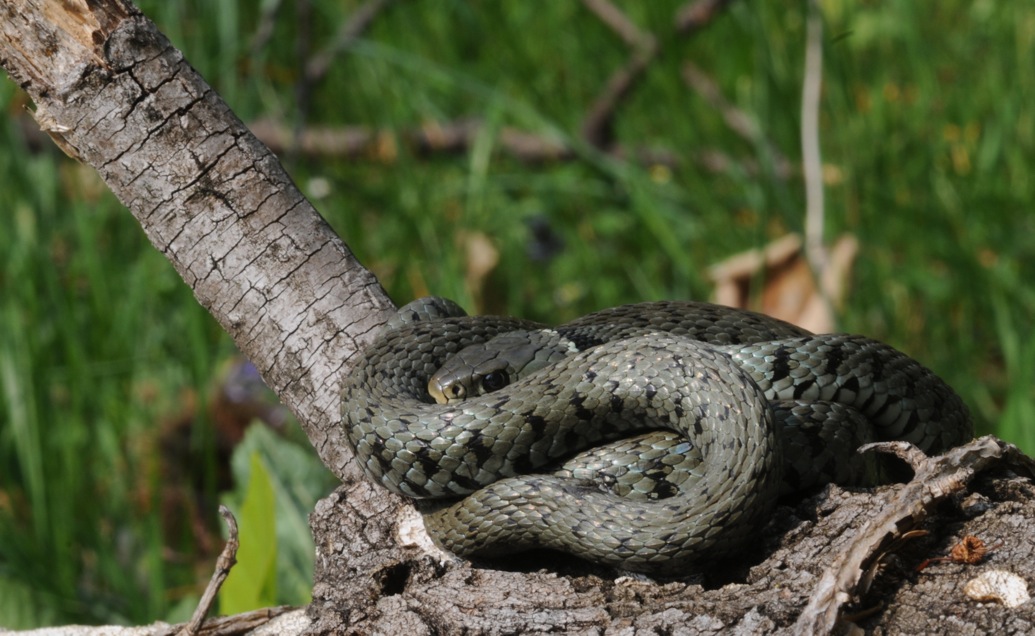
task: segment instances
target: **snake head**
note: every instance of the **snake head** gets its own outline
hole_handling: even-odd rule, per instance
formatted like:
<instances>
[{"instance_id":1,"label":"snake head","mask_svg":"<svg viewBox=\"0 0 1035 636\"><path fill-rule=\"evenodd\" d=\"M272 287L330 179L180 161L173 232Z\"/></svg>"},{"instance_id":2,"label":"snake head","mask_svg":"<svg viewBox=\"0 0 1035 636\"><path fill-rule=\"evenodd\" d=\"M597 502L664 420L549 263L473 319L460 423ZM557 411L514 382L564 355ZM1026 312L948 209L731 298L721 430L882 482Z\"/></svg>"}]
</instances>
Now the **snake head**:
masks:
<instances>
[{"instance_id":1,"label":"snake head","mask_svg":"<svg viewBox=\"0 0 1035 636\"><path fill-rule=\"evenodd\" d=\"M474 368L468 367L458 372L437 373L429 380L428 389L429 394L440 404L453 403L499 390L510 384L510 375L507 370L505 361L499 360L489 368Z\"/></svg>"},{"instance_id":2,"label":"snake head","mask_svg":"<svg viewBox=\"0 0 1035 636\"><path fill-rule=\"evenodd\" d=\"M520 330L501 334L483 343L470 345L449 358L429 380L428 393L440 404L454 403L495 392L565 357L572 349L569 343L561 338L552 330L524 331Z\"/></svg>"}]
</instances>

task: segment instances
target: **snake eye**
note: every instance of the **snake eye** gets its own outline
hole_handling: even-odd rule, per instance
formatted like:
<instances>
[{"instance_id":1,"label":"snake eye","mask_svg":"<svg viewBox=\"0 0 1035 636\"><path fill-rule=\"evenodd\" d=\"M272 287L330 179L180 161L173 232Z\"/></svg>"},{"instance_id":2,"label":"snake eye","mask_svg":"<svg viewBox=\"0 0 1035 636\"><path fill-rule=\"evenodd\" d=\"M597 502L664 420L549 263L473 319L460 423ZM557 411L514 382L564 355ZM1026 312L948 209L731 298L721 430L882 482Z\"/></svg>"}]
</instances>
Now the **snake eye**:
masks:
<instances>
[{"instance_id":1,"label":"snake eye","mask_svg":"<svg viewBox=\"0 0 1035 636\"><path fill-rule=\"evenodd\" d=\"M496 391L505 387L508 382L508 374L504 371L498 370L487 373L482 379L481 385L484 392L489 393Z\"/></svg>"}]
</instances>

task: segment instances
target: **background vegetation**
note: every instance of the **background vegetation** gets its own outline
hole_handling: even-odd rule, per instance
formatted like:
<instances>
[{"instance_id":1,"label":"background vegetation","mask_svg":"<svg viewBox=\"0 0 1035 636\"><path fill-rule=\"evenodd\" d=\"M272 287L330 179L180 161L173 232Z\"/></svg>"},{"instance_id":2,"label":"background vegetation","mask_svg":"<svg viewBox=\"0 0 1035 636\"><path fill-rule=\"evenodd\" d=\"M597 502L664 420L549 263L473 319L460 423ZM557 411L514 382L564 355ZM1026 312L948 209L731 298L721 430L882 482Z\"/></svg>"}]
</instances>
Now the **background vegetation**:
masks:
<instances>
[{"instance_id":1,"label":"background vegetation","mask_svg":"<svg viewBox=\"0 0 1035 636\"><path fill-rule=\"evenodd\" d=\"M614 139L622 145L668 152L679 161L668 166L614 158L580 141L578 127L608 78L630 55L618 37L577 2L394 2L360 38L338 56L324 81L298 91L306 50L325 46L359 5L357 1L319 0L279 7L269 40L254 47L265 3L139 0L140 5L246 122L265 117L289 125L359 126L397 132L360 157L338 159L285 152L285 166L398 303L429 292L453 297L475 312L504 312L555 322L607 305L660 298L706 299L708 265L803 227L803 186L798 176L781 177L768 144L745 142L680 76L688 59L713 78L730 101L749 114L793 167L799 165L799 115L805 34L803 3L736 3L692 38L674 33L675 1L617 3L638 26L656 35L662 51L615 118ZM284 444L251 432L235 457L237 494L220 495L231 488L216 396L243 384L254 402L265 400L233 359L232 345L97 178L33 134L22 95L10 81L0 83L0 102L8 116L0 123L0 468L0 626L150 620L184 617L210 572L216 500L255 497L235 510L277 507L278 566L259 600L304 603L308 573L305 516L314 498L334 487L295 430ZM1028 178L1035 154L1035 12L1030 3L825 0L824 81L820 129L826 167L828 237L852 231L862 247L838 326L885 340L918 357L953 384L971 407L979 427L1035 451L1035 340L1031 335L1035 306L1035 180ZM403 141L402 131L474 117L486 124L467 149L450 154L419 152ZM571 144L575 160L525 164L501 149L503 129L514 128ZM706 170L694 157L718 149L734 160L726 171ZM486 242L500 259L490 271L480 270L475 256ZM243 474L262 472L262 487L246 488Z\"/></svg>"}]
</instances>

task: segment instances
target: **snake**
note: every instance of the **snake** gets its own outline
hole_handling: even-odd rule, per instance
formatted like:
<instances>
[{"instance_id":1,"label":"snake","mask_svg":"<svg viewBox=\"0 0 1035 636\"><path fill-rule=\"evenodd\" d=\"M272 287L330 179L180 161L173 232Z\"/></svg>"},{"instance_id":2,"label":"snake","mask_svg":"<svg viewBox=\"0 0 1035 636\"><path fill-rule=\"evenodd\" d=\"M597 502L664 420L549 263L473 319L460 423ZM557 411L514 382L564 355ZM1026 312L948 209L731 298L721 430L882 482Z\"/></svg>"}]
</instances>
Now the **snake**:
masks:
<instances>
[{"instance_id":1,"label":"snake","mask_svg":"<svg viewBox=\"0 0 1035 636\"><path fill-rule=\"evenodd\" d=\"M359 357L342 387L341 414L344 432L368 478L394 492L415 499L433 541L462 558L490 558L537 549L557 550L616 570L676 575L737 554L756 538L782 496L830 481L867 484L887 478L889 468L854 451L863 442L893 440L909 441L927 453L939 453L973 438L972 422L964 402L947 383L911 357L877 340L850 334L816 334L764 314L701 302L665 301L623 305L588 314L558 327L506 316L469 316L453 301L429 296L403 306Z\"/></svg>"}]
</instances>

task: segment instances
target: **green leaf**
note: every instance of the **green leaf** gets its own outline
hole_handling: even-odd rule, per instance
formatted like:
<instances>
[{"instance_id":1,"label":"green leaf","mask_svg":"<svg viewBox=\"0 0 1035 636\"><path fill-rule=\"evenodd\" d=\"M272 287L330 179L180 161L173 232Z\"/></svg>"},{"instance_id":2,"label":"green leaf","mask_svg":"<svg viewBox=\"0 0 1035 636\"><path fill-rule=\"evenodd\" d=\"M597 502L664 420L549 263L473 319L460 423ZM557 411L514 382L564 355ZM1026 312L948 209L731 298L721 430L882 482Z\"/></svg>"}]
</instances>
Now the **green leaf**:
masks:
<instances>
[{"instance_id":1,"label":"green leaf","mask_svg":"<svg viewBox=\"0 0 1035 636\"><path fill-rule=\"evenodd\" d=\"M252 452L250 459L248 486L238 517L240 547L237 554L237 562L220 591L220 612L224 614L237 614L275 604L276 588L276 560L275 497L268 471L258 452Z\"/></svg>"},{"instance_id":2,"label":"green leaf","mask_svg":"<svg viewBox=\"0 0 1035 636\"><path fill-rule=\"evenodd\" d=\"M239 446L235 449L231 462L235 483L241 485L223 496L223 502L232 508L245 497L244 489L248 483L250 460L255 453L259 454L268 470L267 474L275 494L275 519L277 535L277 596L275 604L306 605L311 599L314 548L308 524L308 516L318 500L332 490L338 481L321 463L304 441L298 443L275 433L268 426L250 426Z\"/></svg>"}]
</instances>

